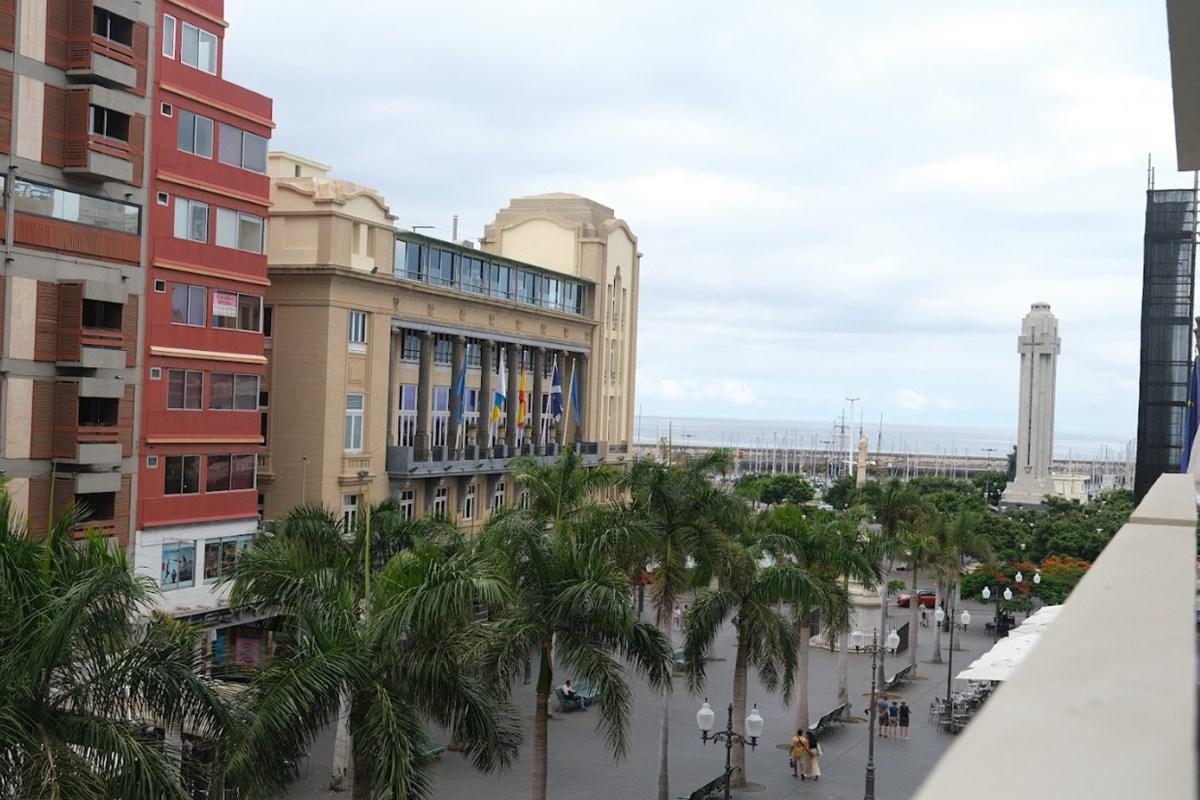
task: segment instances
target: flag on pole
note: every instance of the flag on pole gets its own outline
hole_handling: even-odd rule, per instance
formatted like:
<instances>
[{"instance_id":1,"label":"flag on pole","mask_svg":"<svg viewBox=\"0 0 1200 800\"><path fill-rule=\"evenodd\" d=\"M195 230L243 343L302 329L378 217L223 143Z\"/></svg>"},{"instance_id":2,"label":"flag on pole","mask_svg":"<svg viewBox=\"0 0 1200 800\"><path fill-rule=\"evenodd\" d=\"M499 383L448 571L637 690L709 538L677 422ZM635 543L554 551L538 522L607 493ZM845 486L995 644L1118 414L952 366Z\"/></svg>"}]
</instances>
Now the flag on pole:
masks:
<instances>
[{"instance_id":1,"label":"flag on pole","mask_svg":"<svg viewBox=\"0 0 1200 800\"><path fill-rule=\"evenodd\" d=\"M581 414L578 395L579 391L576 371L573 365L571 376L570 387L570 401L573 413L574 422L577 430L581 425Z\"/></svg>"},{"instance_id":2,"label":"flag on pole","mask_svg":"<svg viewBox=\"0 0 1200 800\"><path fill-rule=\"evenodd\" d=\"M455 381L453 389L454 395L457 399L456 420L460 427L465 418L466 404L466 365L465 361Z\"/></svg>"},{"instance_id":3,"label":"flag on pole","mask_svg":"<svg viewBox=\"0 0 1200 800\"><path fill-rule=\"evenodd\" d=\"M553 368L551 385L550 390L550 405L551 417L556 424L561 420L563 411L563 391L561 377L556 359Z\"/></svg>"},{"instance_id":4,"label":"flag on pole","mask_svg":"<svg viewBox=\"0 0 1200 800\"><path fill-rule=\"evenodd\" d=\"M1180 473L1191 474L1196 481L1200 481L1200 438L1197 434L1200 423L1200 409L1197 404L1200 400L1200 357L1193 361L1189 384L1189 388L1183 440L1183 449L1180 467Z\"/></svg>"},{"instance_id":5,"label":"flag on pole","mask_svg":"<svg viewBox=\"0 0 1200 800\"><path fill-rule=\"evenodd\" d=\"M523 362L522 363L518 387L518 405L517 424L518 430L523 434L526 426L526 418L528 411L528 396L527 377Z\"/></svg>"},{"instance_id":6,"label":"flag on pole","mask_svg":"<svg viewBox=\"0 0 1200 800\"><path fill-rule=\"evenodd\" d=\"M489 434L493 433L498 431L498 426L503 414L506 403L506 374L504 362L500 361L497 386L494 395L490 417L491 422Z\"/></svg>"}]
</instances>

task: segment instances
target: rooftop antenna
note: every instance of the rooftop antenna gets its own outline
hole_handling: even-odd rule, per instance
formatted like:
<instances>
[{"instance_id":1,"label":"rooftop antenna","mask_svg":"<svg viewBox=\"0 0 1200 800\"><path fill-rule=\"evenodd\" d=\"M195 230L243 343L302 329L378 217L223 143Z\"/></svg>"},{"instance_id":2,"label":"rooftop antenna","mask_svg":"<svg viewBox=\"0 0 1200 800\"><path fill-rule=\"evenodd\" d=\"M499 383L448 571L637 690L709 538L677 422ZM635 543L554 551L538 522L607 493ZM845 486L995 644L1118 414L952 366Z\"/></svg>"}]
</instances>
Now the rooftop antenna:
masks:
<instances>
[{"instance_id":1,"label":"rooftop antenna","mask_svg":"<svg viewBox=\"0 0 1200 800\"><path fill-rule=\"evenodd\" d=\"M458 243L458 221L459 219L457 214L454 214L452 218L452 232L451 241Z\"/></svg>"},{"instance_id":2,"label":"rooftop antenna","mask_svg":"<svg viewBox=\"0 0 1200 800\"><path fill-rule=\"evenodd\" d=\"M1154 168L1152 162L1152 153L1148 153L1147 160L1147 191L1152 191L1154 188Z\"/></svg>"}]
</instances>

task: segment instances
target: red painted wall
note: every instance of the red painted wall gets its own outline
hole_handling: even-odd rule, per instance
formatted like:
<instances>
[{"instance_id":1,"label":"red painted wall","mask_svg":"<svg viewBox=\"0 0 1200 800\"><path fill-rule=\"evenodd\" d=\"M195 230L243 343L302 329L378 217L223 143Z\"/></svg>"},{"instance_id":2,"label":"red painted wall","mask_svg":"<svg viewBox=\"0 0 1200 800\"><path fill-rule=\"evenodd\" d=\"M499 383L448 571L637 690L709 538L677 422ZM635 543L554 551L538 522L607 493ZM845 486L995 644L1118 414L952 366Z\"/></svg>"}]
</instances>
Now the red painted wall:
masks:
<instances>
[{"instance_id":1,"label":"red painted wall","mask_svg":"<svg viewBox=\"0 0 1200 800\"><path fill-rule=\"evenodd\" d=\"M212 294L214 290L262 296L266 289L267 257L215 245L217 207L268 217L269 177L219 161L221 122L269 139L271 135L272 100L223 79L225 47L222 0L188 0L187 6L159 0L152 125L153 129L148 210L151 265L147 273L146 344L137 516L139 528L256 516L257 490L206 493L202 458L199 495L164 495L165 457L180 454L256 453L260 426L258 411L207 410L211 373L261 374L261 365L252 362L264 354L262 334L212 327ZM168 369L194 369L206 372L204 410L167 410ZM207 287L205 328L171 324L171 282ZM209 204L209 242L204 244L174 237L174 206L180 196ZM217 36L217 75L211 75L181 62L184 22ZM181 108L213 120L213 157L205 158L177 149L179 116ZM246 355L251 362L156 356L155 347ZM161 39L163 15L175 17L175 58L165 58ZM147 456L159 456L156 469L147 467ZM157 280L166 283L166 292L154 291ZM151 380L153 368L161 368L161 379ZM193 439L186 443L166 443L162 439ZM167 205L158 204L159 193L167 193ZM163 114L163 103L171 105L170 116Z\"/></svg>"}]
</instances>

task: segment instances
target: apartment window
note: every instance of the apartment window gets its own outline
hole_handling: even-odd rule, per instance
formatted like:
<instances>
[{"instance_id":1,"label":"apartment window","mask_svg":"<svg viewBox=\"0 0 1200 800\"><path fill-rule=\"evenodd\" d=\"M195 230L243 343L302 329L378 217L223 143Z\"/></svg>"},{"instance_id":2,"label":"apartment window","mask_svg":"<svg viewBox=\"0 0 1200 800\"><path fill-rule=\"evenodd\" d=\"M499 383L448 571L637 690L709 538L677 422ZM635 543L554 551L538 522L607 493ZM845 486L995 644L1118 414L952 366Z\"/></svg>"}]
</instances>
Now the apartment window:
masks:
<instances>
[{"instance_id":1,"label":"apartment window","mask_svg":"<svg viewBox=\"0 0 1200 800\"><path fill-rule=\"evenodd\" d=\"M181 62L202 71L215 75L217 71L217 37L211 33L184 22L182 26L182 43Z\"/></svg>"},{"instance_id":2,"label":"apartment window","mask_svg":"<svg viewBox=\"0 0 1200 800\"><path fill-rule=\"evenodd\" d=\"M345 416L344 449L348 452L361 452L363 444L363 425L364 395L353 393L347 395Z\"/></svg>"},{"instance_id":3,"label":"apartment window","mask_svg":"<svg viewBox=\"0 0 1200 800\"><path fill-rule=\"evenodd\" d=\"M478 414L478 399L479 389L466 389L466 404L465 413L468 414Z\"/></svg>"},{"instance_id":4,"label":"apartment window","mask_svg":"<svg viewBox=\"0 0 1200 800\"><path fill-rule=\"evenodd\" d=\"M556 278L542 277L542 295L541 302L544 307L555 310L561 310L562 306L561 291L561 281Z\"/></svg>"},{"instance_id":5,"label":"apartment window","mask_svg":"<svg viewBox=\"0 0 1200 800\"><path fill-rule=\"evenodd\" d=\"M200 457L196 455L182 455L165 457L164 478L164 494L170 495L189 494L199 494Z\"/></svg>"},{"instance_id":6,"label":"apartment window","mask_svg":"<svg viewBox=\"0 0 1200 800\"><path fill-rule=\"evenodd\" d=\"M496 298L507 299L512 298L511 276L512 272L509 267L498 264L492 264L490 271L490 283L489 288L491 296Z\"/></svg>"},{"instance_id":7,"label":"apartment window","mask_svg":"<svg viewBox=\"0 0 1200 800\"><path fill-rule=\"evenodd\" d=\"M517 271L517 297L518 301L526 304L535 305L538 303L540 293L539 290L540 277L536 274L524 271Z\"/></svg>"},{"instance_id":8,"label":"apartment window","mask_svg":"<svg viewBox=\"0 0 1200 800\"><path fill-rule=\"evenodd\" d=\"M257 458L255 454L222 454L207 456L206 492L222 492L255 489L255 472Z\"/></svg>"},{"instance_id":9,"label":"apartment window","mask_svg":"<svg viewBox=\"0 0 1200 800\"><path fill-rule=\"evenodd\" d=\"M406 330L403 334L402 359L408 361L419 361L421 353L421 339L419 334L412 331Z\"/></svg>"},{"instance_id":10,"label":"apartment window","mask_svg":"<svg viewBox=\"0 0 1200 800\"><path fill-rule=\"evenodd\" d=\"M266 173L267 163L268 139L222 123L220 127L220 149L219 158L224 163L259 173Z\"/></svg>"},{"instance_id":11,"label":"apartment window","mask_svg":"<svg viewBox=\"0 0 1200 800\"><path fill-rule=\"evenodd\" d=\"M465 352L465 359L468 367L477 369L481 367L481 345L479 341L470 340L466 343Z\"/></svg>"},{"instance_id":12,"label":"apartment window","mask_svg":"<svg viewBox=\"0 0 1200 800\"><path fill-rule=\"evenodd\" d=\"M202 410L204 372L194 370L168 369L168 385L167 408L174 410Z\"/></svg>"},{"instance_id":13,"label":"apartment window","mask_svg":"<svg viewBox=\"0 0 1200 800\"><path fill-rule=\"evenodd\" d=\"M156 200L157 204L161 206L165 206L169 205L170 197L168 193L164 192L158 192L156 195Z\"/></svg>"},{"instance_id":14,"label":"apartment window","mask_svg":"<svg viewBox=\"0 0 1200 800\"><path fill-rule=\"evenodd\" d=\"M253 540L253 535L247 534L238 536L210 539L204 542L204 556L203 579L205 583L212 583L229 574L245 549L249 547Z\"/></svg>"},{"instance_id":15,"label":"apartment window","mask_svg":"<svg viewBox=\"0 0 1200 800\"><path fill-rule=\"evenodd\" d=\"M440 334L436 336L435 345L435 352L434 363L437 365L452 365L453 345L451 338L447 335Z\"/></svg>"},{"instance_id":16,"label":"apartment window","mask_svg":"<svg viewBox=\"0 0 1200 800\"><path fill-rule=\"evenodd\" d=\"M462 257L460 263L462 288L466 291L478 294L484 294L486 290L485 279L485 263L480 259L468 257Z\"/></svg>"},{"instance_id":17,"label":"apartment window","mask_svg":"<svg viewBox=\"0 0 1200 800\"><path fill-rule=\"evenodd\" d=\"M206 287L175 283L171 283L172 301L172 323L176 324L198 326L203 327L206 323L206 309L207 291Z\"/></svg>"},{"instance_id":18,"label":"apartment window","mask_svg":"<svg viewBox=\"0 0 1200 800\"><path fill-rule=\"evenodd\" d=\"M217 223L216 245L258 254L263 253L264 243L265 223L262 217L242 212L219 208L216 213Z\"/></svg>"},{"instance_id":19,"label":"apartment window","mask_svg":"<svg viewBox=\"0 0 1200 800\"><path fill-rule=\"evenodd\" d=\"M359 495L355 494L343 495L343 519L344 529L348 532L355 529Z\"/></svg>"},{"instance_id":20,"label":"apartment window","mask_svg":"<svg viewBox=\"0 0 1200 800\"><path fill-rule=\"evenodd\" d=\"M197 201L184 198L176 197L175 206L174 235L178 238L204 243L208 242L209 216L209 208L207 204Z\"/></svg>"},{"instance_id":21,"label":"apartment window","mask_svg":"<svg viewBox=\"0 0 1200 800\"><path fill-rule=\"evenodd\" d=\"M77 422L80 427L115 427L118 423L119 399L112 398L80 397L78 401Z\"/></svg>"},{"instance_id":22,"label":"apartment window","mask_svg":"<svg viewBox=\"0 0 1200 800\"><path fill-rule=\"evenodd\" d=\"M465 522L471 520L475 517L476 494L476 487L473 481L467 484L464 494L463 505L462 518Z\"/></svg>"},{"instance_id":23,"label":"apartment window","mask_svg":"<svg viewBox=\"0 0 1200 800\"><path fill-rule=\"evenodd\" d=\"M132 47L133 22L126 18L96 6L93 10L93 32L98 36L128 47Z\"/></svg>"},{"instance_id":24,"label":"apartment window","mask_svg":"<svg viewBox=\"0 0 1200 800\"><path fill-rule=\"evenodd\" d=\"M82 300L82 328L99 329L117 331L121 330L122 326L123 305L119 303L86 299Z\"/></svg>"},{"instance_id":25,"label":"apartment window","mask_svg":"<svg viewBox=\"0 0 1200 800\"><path fill-rule=\"evenodd\" d=\"M91 129L92 134L125 142L129 142L130 117L126 114L100 106L92 105L90 109L91 117Z\"/></svg>"},{"instance_id":26,"label":"apartment window","mask_svg":"<svg viewBox=\"0 0 1200 800\"><path fill-rule=\"evenodd\" d=\"M434 248L430 250L428 272L430 284L442 286L452 286L455 280L454 269L454 254L449 251Z\"/></svg>"},{"instance_id":27,"label":"apartment window","mask_svg":"<svg viewBox=\"0 0 1200 800\"><path fill-rule=\"evenodd\" d=\"M349 313L349 331L348 335L350 350L356 352L365 352L367 341L367 328L368 314L362 311L352 310Z\"/></svg>"},{"instance_id":28,"label":"apartment window","mask_svg":"<svg viewBox=\"0 0 1200 800\"><path fill-rule=\"evenodd\" d=\"M273 307L269 306L264 306L262 309L262 332L265 338L269 338L272 336L273 322Z\"/></svg>"},{"instance_id":29,"label":"apartment window","mask_svg":"<svg viewBox=\"0 0 1200 800\"><path fill-rule=\"evenodd\" d=\"M521 509L528 510L530 503L530 494L528 490L524 489L520 491L518 503Z\"/></svg>"},{"instance_id":30,"label":"apartment window","mask_svg":"<svg viewBox=\"0 0 1200 800\"><path fill-rule=\"evenodd\" d=\"M415 507L413 490L401 490L399 493L399 500L398 504L402 520L410 521L413 519Z\"/></svg>"},{"instance_id":31,"label":"apartment window","mask_svg":"<svg viewBox=\"0 0 1200 800\"><path fill-rule=\"evenodd\" d=\"M258 397L259 377L254 375L223 373L213 373L210 377L210 387L209 410L219 410L258 411Z\"/></svg>"},{"instance_id":32,"label":"apartment window","mask_svg":"<svg viewBox=\"0 0 1200 800\"><path fill-rule=\"evenodd\" d=\"M492 500L492 512L496 513L504 506L506 489L505 482L501 480L497 482L494 494Z\"/></svg>"},{"instance_id":33,"label":"apartment window","mask_svg":"<svg viewBox=\"0 0 1200 800\"><path fill-rule=\"evenodd\" d=\"M257 333L261 331L262 311L262 300L260 296L213 290L213 327Z\"/></svg>"},{"instance_id":34,"label":"apartment window","mask_svg":"<svg viewBox=\"0 0 1200 800\"><path fill-rule=\"evenodd\" d=\"M213 134L213 120L184 109L180 109L178 116L177 146L179 150L206 158L212 158Z\"/></svg>"},{"instance_id":35,"label":"apartment window","mask_svg":"<svg viewBox=\"0 0 1200 800\"><path fill-rule=\"evenodd\" d=\"M443 486L435 489L433 504L433 516L442 519L446 519L448 512L448 487Z\"/></svg>"},{"instance_id":36,"label":"apartment window","mask_svg":"<svg viewBox=\"0 0 1200 800\"><path fill-rule=\"evenodd\" d=\"M176 54L176 19L172 16L164 14L162 26L162 54L167 58L174 59Z\"/></svg>"},{"instance_id":37,"label":"apartment window","mask_svg":"<svg viewBox=\"0 0 1200 800\"><path fill-rule=\"evenodd\" d=\"M422 281L425 276L425 260L428 249L426 246L408 242L405 246L405 275L408 279Z\"/></svg>"},{"instance_id":38,"label":"apartment window","mask_svg":"<svg viewBox=\"0 0 1200 800\"><path fill-rule=\"evenodd\" d=\"M194 586L195 556L195 542L190 542L163 543L162 550L160 585L164 591Z\"/></svg>"},{"instance_id":39,"label":"apartment window","mask_svg":"<svg viewBox=\"0 0 1200 800\"><path fill-rule=\"evenodd\" d=\"M140 206L89 196L19 179L14 181L12 196L15 211L135 235L140 232ZM0 175L0 188L4 185Z\"/></svg>"}]
</instances>

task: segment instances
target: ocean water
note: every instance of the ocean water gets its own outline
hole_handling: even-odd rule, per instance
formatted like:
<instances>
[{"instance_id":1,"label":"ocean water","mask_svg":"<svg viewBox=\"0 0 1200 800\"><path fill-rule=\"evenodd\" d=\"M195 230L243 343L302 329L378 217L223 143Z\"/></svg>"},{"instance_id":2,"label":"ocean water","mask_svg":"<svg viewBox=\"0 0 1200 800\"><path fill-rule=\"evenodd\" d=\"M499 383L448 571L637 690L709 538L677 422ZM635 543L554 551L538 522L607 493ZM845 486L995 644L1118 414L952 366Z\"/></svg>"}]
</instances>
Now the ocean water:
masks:
<instances>
[{"instance_id":1,"label":"ocean water","mask_svg":"<svg viewBox=\"0 0 1200 800\"><path fill-rule=\"evenodd\" d=\"M635 419L635 442L650 446L670 436L676 445L719 446L742 449L769 448L797 448L813 450L844 449L850 438L857 442L859 429L847 423L845 434L829 422L726 419L643 415ZM866 421L862 429L868 437L870 452L973 456L1003 458L1016 445L1016 430L978 427L927 426L884 423L881 430L878 422ZM1055 459L1124 461L1133 448L1134 436L1055 432L1054 451Z\"/></svg>"}]
</instances>

